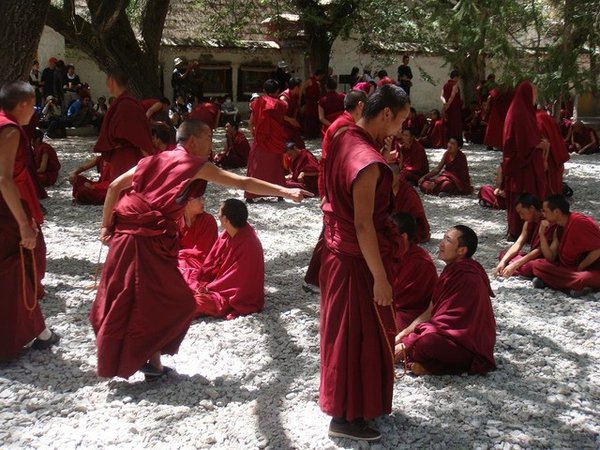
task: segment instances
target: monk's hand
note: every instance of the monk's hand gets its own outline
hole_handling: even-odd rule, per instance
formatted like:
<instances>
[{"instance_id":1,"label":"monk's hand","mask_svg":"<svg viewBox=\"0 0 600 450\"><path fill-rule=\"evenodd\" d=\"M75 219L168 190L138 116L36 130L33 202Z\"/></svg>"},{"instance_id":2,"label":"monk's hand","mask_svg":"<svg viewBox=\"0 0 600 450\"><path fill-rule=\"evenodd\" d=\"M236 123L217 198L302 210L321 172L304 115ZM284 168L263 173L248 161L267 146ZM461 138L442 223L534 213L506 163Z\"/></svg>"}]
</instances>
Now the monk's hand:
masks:
<instances>
[{"instance_id":1,"label":"monk's hand","mask_svg":"<svg viewBox=\"0 0 600 450\"><path fill-rule=\"evenodd\" d=\"M405 345L402 343L397 343L395 346L394 352L394 356L395 362L399 362L404 360L405 358Z\"/></svg>"},{"instance_id":2,"label":"monk's hand","mask_svg":"<svg viewBox=\"0 0 600 450\"><path fill-rule=\"evenodd\" d=\"M69 179L70 184L74 184L78 174L74 171L70 173L69 176L68 181Z\"/></svg>"},{"instance_id":3,"label":"monk's hand","mask_svg":"<svg viewBox=\"0 0 600 450\"><path fill-rule=\"evenodd\" d=\"M545 219L541 221L539 228L539 235L541 236L545 236L545 234L550 225L548 221L548 220Z\"/></svg>"},{"instance_id":4,"label":"monk's hand","mask_svg":"<svg viewBox=\"0 0 600 450\"><path fill-rule=\"evenodd\" d=\"M284 197L285 197L292 200L297 203L300 203L304 198L309 197L313 197L314 195L310 192L302 189L296 188L292 188L290 189L285 189L285 193Z\"/></svg>"},{"instance_id":5,"label":"monk's hand","mask_svg":"<svg viewBox=\"0 0 600 450\"><path fill-rule=\"evenodd\" d=\"M392 304L392 287L386 277L382 277L384 278L374 280L373 295L374 293L374 301L377 305L384 306L388 306Z\"/></svg>"},{"instance_id":6,"label":"monk's hand","mask_svg":"<svg viewBox=\"0 0 600 450\"><path fill-rule=\"evenodd\" d=\"M505 278L509 278L513 275L517 268L514 264L509 264L502 272L502 276Z\"/></svg>"},{"instance_id":7,"label":"monk's hand","mask_svg":"<svg viewBox=\"0 0 600 450\"><path fill-rule=\"evenodd\" d=\"M495 267L494 274L496 276L500 276L504 270L505 268L505 264L501 262Z\"/></svg>"},{"instance_id":8,"label":"monk's hand","mask_svg":"<svg viewBox=\"0 0 600 450\"><path fill-rule=\"evenodd\" d=\"M35 248L36 244L38 231L36 225L35 227L31 224L24 224L23 226L19 226L19 231L21 239L20 241L20 245L25 248L31 250Z\"/></svg>"},{"instance_id":9,"label":"monk's hand","mask_svg":"<svg viewBox=\"0 0 600 450\"><path fill-rule=\"evenodd\" d=\"M550 143L547 139L543 138L540 142L537 147L545 151L548 151L550 147Z\"/></svg>"},{"instance_id":10,"label":"monk's hand","mask_svg":"<svg viewBox=\"0 0 600 450\"><path fill-rule=\"evenodd\" d=\"M112 237L112 235L110 232L108 227L102 227L101 230L99 240L105 245L109 245L109 242Z\"/></svg>"}]
</instances>

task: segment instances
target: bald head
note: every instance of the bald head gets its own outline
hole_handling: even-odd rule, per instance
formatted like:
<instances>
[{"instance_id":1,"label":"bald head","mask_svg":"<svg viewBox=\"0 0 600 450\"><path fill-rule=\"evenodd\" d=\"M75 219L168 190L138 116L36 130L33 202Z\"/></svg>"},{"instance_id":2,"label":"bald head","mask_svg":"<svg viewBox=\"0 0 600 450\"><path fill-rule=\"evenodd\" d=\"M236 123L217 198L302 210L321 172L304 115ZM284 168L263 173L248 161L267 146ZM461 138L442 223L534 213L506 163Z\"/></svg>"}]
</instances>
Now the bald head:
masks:
<instances>
[{"instance_id":1,"label":"bald head","mask_svg":"<svg viewBox=\"0 0 600 450\"><path fill-rule=\"evenodd\" d=\"M192 120L187 120L182 123L177 130L176 138L178 143L184 144L186 142L193 136L200 137L207 133L211 131L210 127L205 123L199 120L194 119Z\"/></svg>"}]
</instances>

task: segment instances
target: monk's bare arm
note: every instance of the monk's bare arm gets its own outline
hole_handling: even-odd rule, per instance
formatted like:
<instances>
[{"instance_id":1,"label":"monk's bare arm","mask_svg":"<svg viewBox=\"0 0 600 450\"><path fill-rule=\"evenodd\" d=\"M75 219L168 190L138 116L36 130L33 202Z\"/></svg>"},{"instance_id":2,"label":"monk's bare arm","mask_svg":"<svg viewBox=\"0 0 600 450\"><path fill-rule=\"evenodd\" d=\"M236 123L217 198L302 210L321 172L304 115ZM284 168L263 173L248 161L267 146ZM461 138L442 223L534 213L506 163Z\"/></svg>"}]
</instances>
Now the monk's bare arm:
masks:
<instances>
[{"instance_id":1,"label":"monk's bare arm","mask_svg":"<svg viewBox=\"0 0 600 450\"><path fill-rule=\"evenodd\" d=\"M412 323L398 334L395 339L396 344L400 344L404 338L414 331L416 327L420 324L425 322L431 319L432 313L432 303L430 303L426 311L425 311L415 319L414 319Z\"/></svg>"},{"instance_id":2,"label":"monk's bare arm","mask_svg":"<svg viewBox=\"0 0 600 450\"><path fill-rule=\"evenodd\" d=\"M539 228L540 246L541 251L545 259L552 262L556 259L558 248L559 243L557 234L556 230L554 233L552 242L548 243L545 233L549 225L547 221L543 220Z\"/></svg>"},{"instance_id":3,"label":"monk's bare arm","mask_svg":"<svg viewBox=\"0 0 600 450\"><path fill-rule=\"evenodd\" d=\"M304 197L312 197L313 194L305 190L294 188L287 188L250 177L241 176L221 169L210 162L205 163L194 177L194 179L203 179L207 181L226 186L232 187L259 195L263 195L287 198L299 203Z\"/></svg>"},{"instance_id":4,"label":"monk's bare arm","mask_svg":"<svg viewBox=\"0 0 600 450\"><path fill-rule=\"evenodd\" d=\"M392 290L381 256L373 219L374 206L376 185L380 175L380 170L377 164L371 164L360 172L353 185L352 190L354 214L354 220L357 238L361 251L374 280L373 294L374 300L378 305L385 306L392 304Z\"/></svg>"},{"instance_id":5,"label":"monk's bare arm","mask_svg":"<svg viewBox=\"0 0 600 450\"><path fill-rule=\"evenodd\" d=\"M163 105L161 102L155 102L146 112L146 117L149 119L156 113L160 111L162 109Z\"/></svg>"},{"instance_id":6,"label":"monk's bare arm","mask_svg":"<svg viewBox=\"0 0 600 450\"><path fill-rule=\"evenodd\" d=\"M134 173L137 167L137 165L115 179L109 186L106 196L103 208L103 213L100 238L104 243L109 239L109 233L108 229L112 222L113 211L120 194L123 190L131 187Z\"/></svg>"},{"instance_id":7,"label":"monk's bare arm","mask_svg":"<svg viewBox=\"0 0 600 450\"><path fill-rule=\"evenodd\" d=\"M445 157L442 158L442 159L435 168L426 174L422 177L421 178L418 183L420 184L422 181L427 180L436 176L441 172L445 165Z\"/></svg>"},{"instance_id":8,"label":"monk's bare arm","mask_svg":"<svg viewBox=\"0 0 600 450\"><path fill-rule=\"evenodd\" d=\"M331 121L330 123L325 117L324 110L322 106L320 105L318 105L318 112L319 120L322 124L327 126L331 125Z\"/></svg>"},{"instance_id":9,"label":"monk's bare arm","mask_svg":"<svg viewBox=\"0 0 600 450\"><path fill-rule=\"evenodd\" d=\"M47 169L48 159L48 154L45 152L44 152L41 160L40 165L37 169L37 173L45 173Z\"/></svg>"},{"instance_id":10,"label":"monk's bare arm","mask_svg":"<svg viewBox=\"0 0 600 450\"><path fill-rule=\"evenodd\" d=\"M502 271L502 277L508 278L512 276L514 272L526 263L533 260L540 258L542 255L541 249L537 248L528 253L517 261L510 264Z\"/></svg>"},{"instance_id":11,"label":"monk's bare arm","mask_svg":"<svg viewBox=\"0 0 600 450\"><path fill-rule=\"evenodd\" d=\"M502 274L507 265L507 263L519 253L526 243L528 225L526 221L523 225L522 230L518 238L508 250L502 258L496 268L494 272L495 275L499 275Z\"/></svg>"},{"instance_id":12,"label":"monk's bare arm","mask_svg":"<svg viewBox=\"0 0 600 450\"><path fill-rule=\"evenodd\" d=\"M596 249L588 253L588 255L582 260L578 266L578 270L583 271L597 260L600 258L600 249Z\"/></svg>"},{"instance_id":13,"label":"monk's bare arm","mask_svg":"<svg viewBox=\"0 0 600 450\"><path fill-rule=\"evenodd\" d=\"M15 161L20 139L20 134L17 127L5 127L0 132L0 192L2 196L18 225L21 239L20 244L26 248L31 249L35 248L37 231L32 225L23 208L19 191L14 181L13 174Z\"/></svg>"}]
</instances>

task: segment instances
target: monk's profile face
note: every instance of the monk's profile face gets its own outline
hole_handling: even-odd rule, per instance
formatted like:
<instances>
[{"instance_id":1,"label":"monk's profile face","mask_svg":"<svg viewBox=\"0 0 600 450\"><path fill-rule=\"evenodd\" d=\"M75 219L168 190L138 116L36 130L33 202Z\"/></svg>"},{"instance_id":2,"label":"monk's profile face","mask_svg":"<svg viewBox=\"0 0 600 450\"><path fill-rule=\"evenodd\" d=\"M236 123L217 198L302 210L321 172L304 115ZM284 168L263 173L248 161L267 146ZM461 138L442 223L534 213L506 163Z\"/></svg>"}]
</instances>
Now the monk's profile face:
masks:
<instances>
[{"instance_id":1,"label":"monk's profile face","mask_svg":"<svg viewBox=\"0 0 600 450\"><path fill-rule=\"evenodd\" d=\"M196 197L198 198L193 198L189 200L186 206L186 209L189 215L194 216L205 212L205 205L204 198L202 197Z\"/></svg>"},{"instance_id":2,"label":"monk's profile face","mask_svg":"<svg viewBox=\"0 0 600 450\"><path fill-rule=\"evenodd\" d=\"M15 108L11 112L17 120L20 125L25 125L29 124L30 120L33 115L35 106L35 97L31 97L30 99L19 102Z\"/></svg>"},{"instance_id":3,"label":"monk's profile face","mask_svg":"<svg viewBox=\"0 0 600 450\"><path fill-rule=\"evenodd\" d=\"M543 202L543 206L542 211L543 209L544 218L551 223L556 223L558 220L560 216L560 211L559 209L553 210L549 209L548 202L544 201L546 202Z\"/></svg>"},{"instance_id":4,"label":"monk's profile face","mask_svg":"<svg viewBox=\"0 0 600 450\"><path fill-rule=\"evenodd\" d=\"M404 130L401 135L403 145L409 146L412 145L414 139L410 131L408 130Z\"/></svg>"},{"instance_id":5,"label":"monk's profile face","mask_svg":"<svg viewBox=\"0 0 600 450\"><path fill-rule=\"evenodd\" d=\"M445 234L438 247L438 255L439 259L443 261L447 264L451 263L464 256L466 248L459 246L459 239L461 235L459 231L455 229L449 229Z\"/></svg>"},{"instance_id":6,"label":"monk's profile face","mask_svg":"<svg viewBox=\"0 0 600 450\"><path fill-rule=\"evenodd\" d=\"M206 127L197 135L192 136L194 149L194 153L204 159L208 160L212 152L212 130L208 127Z\"/></svg>"},{"instance_id":7,"label":"monk's profile face","mask_svg":"<svg viewBox=\"0 0 600 450\"><path fill-rule=\"evenodd\" d=\"M519 204L516 205L515 210L521 219L526 222L530 222L534 220L535 219L537 210L533 206L525 207L519 203Z\"/></svg>"},{"instance_id":8,"label":"monk's profile face","mask_svg":"<svg viewBox=\"0 0 600 450\"><path fill-rule=\"evenodd\" d=\"M395 135L400 130L410 111L410 104L407 103L404 108L394 115L393 111L389 108L386 108L381 112L383 120L382 126L383 126L385 130L383 134L386 136L391 136Z\"/></svg>"}]
</instances>

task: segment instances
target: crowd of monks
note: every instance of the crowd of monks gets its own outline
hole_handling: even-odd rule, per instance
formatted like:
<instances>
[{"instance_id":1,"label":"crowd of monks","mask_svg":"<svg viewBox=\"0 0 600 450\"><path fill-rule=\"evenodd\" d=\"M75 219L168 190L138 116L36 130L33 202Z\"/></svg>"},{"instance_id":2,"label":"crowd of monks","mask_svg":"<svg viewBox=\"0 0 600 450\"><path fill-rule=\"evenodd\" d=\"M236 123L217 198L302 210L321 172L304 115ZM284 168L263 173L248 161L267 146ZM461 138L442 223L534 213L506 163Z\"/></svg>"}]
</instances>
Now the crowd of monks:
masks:
<instances>
[{"instance_id":1,"label":"crowd of monks","mask_svg":"<svg viewBox=\"0 0 600 450\"><path fill-rule=\"evenodd\" d=\"M378 81L360 79L346 95L337 91L337 82L319 70L305 82L291 77L284 86L271 79L264 82L263 93L250 101L251 144L236 123L227 123L225 149L213 156L212 133L219 123L219 111L206 106L182 118L176 130L165 130L159 116L170 103L165 99L141 102L127 92L128 74L116 69L107 75L107 90L116 98L106 113L92 157L69 174L75 200L82 204L103 204L100 239L109 249L89 319L96 335L98 376L127 378L140 370L148 382L158 380L173 370L162 364L161 355L176 353L193 319L204 315L229 319L262 311L264 304L264 257L261 242L248 221L248 204L267 198L299 200L316 195L320 200L324 225L305 274L304 289L320 293L321 341L320 407L331 418L329 436L376 441L382 436L367 420L391 413L395 366L401 362L412 374L483 374L495 369L494 348L497 333L487 271L473 258L479 244L476 232L460 223L447 230L438 247L438 257L446 266L439 275L430 254L418 244L429 242L431 231L419 193L435 195L471 195L473 190L462 139L478 140L503 152L496 188L479 191L482 205L507 208L507 233L516 237L513 245L501 254L494 275L531 277L534 288L551 287L578 297L600 287L600 229L592 218L572 211L564 195L562 176L570 145L577 153L588 153L598 137L576 123L564 133L545 111L535 111L536 88L525 80L511 94L488 81L480 90L485 106L476 103L468 115L463 111L459 72L453 70L442 90L440 109L427 120L415 111L406 92L381 70ZM35 92L28 84L17 82L3 86L0 92L0 274L8 299L0 305L0 360L14 360L25 347L45 349L57 344L60 337L46 326L38 303L44 295L45 247L41 230L44 215L39 200L43 187L55 183L61 163L39 132L30 137L25 130L31 118ZM209 181L243 191L245 201L230 198L219 204L218 221L204 210L203 194ZM424 147L446 148L439 163L431 170ZM323 142L320 161L305 146L304 139L320 136ZM96 181L81 175L95 166L101 176ZM247 166L246 177L224 170ZM486 120L475 117L486 109Z\"/></svg>"}]
</instances>

